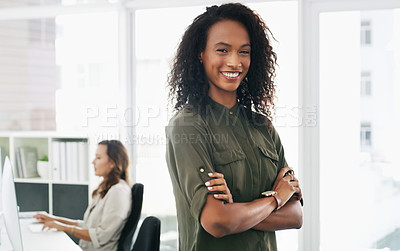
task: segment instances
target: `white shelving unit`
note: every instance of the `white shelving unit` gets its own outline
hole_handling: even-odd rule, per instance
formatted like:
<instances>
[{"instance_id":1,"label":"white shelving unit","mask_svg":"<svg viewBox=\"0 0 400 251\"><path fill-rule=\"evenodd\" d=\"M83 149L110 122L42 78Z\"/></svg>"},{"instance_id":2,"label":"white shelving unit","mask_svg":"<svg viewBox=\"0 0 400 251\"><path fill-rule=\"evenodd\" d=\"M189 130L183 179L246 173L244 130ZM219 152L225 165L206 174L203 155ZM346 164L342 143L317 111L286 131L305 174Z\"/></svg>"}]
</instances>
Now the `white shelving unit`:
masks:
<instances>
[{"instance_id":1,"label":"white shelving unit","mask_svg":"<svg viewBox=\"0 0 400 251\"><path fill-rule=\"evenodd\" d=\"M46 209L49 213L72 217L76 214L79 218L81 208L85 209L89 200L89 192L90 180L89 171L90 165L89 156L89 145L88 138L84 135L60 134L56 132L45 132L41 131L29 132L3 132L0 133L1 160L3 164L6 155L9 156L14 169L14 174L18 174L17 169L16 149L19 147L35 147L37 150L38 159L48 155L49 167L48 177L44 178L39 177L29 178L24 178L18 177L14 179L19 200L21 211L30 211L31 207L35 210ZM60 177L60 175L55 175L55 170L60 170L60 159L57 159L58 154L55 154L54 146L55 142L65 143L70 141L70 148L75 153L79 153L80 157L84 156L84 159L80 159L81 163L79 167L71 164L63 167L70 171L66 168L75 168L74 175ZM73 164L79 162L74 159L78 156L69 155L65 158ZM75 208L75 205L68 205L68 200L73 204L74 199L80 205ZM66 213L62 212L64 207L66 207ZM77 147L80 143L79 150L72 147ZM34 200L35 195L40 199ZM35 207L38 200L40 205ZM47 203L47 207L41 208ZM43 195L44 192L48 195Z\"/></svg>"}]
</instances>

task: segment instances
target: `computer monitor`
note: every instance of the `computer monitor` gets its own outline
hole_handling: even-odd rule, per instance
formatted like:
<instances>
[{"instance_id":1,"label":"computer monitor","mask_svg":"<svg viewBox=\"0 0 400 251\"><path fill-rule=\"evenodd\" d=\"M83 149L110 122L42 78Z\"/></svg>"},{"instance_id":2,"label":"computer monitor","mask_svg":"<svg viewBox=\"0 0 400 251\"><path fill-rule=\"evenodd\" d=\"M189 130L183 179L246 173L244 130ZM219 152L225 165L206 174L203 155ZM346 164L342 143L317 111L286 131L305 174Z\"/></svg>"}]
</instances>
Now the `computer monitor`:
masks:
<instances>
[{"instance_id":1,"label":"computer monitor","mask_svg":"<svg viewBox=\"0 0 400 251\"><path fill-rule=\"evenodd\" d=\"M3 215L5 224L9 239L13 248L13 251L23 251L22 237L17 206L16 194L15 189L12 167L11 163L8 157L6 157L4 162L2 182L2 197Z\"/></svg>"}]
</instances>

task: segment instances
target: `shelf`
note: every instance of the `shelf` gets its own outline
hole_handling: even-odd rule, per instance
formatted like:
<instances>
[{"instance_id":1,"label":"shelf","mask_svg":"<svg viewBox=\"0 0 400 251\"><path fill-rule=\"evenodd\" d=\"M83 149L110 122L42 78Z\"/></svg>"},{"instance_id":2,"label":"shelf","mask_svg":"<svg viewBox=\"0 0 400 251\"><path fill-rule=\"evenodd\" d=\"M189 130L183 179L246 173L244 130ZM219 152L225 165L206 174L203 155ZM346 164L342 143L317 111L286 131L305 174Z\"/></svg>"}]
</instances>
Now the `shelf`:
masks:
<instances>
[{"instance_id":1,"label":"shelf","mask_svg":"<svg viewBox=\"0 0 400 251\"><path fill-rule=\"evenodd\" d=\"M83 217L84 210L87 206L90 196L89 192L90 182L89 172L90 168L89 151L89 141L87 135L60 133L53 131L0 131L0 137L1 161L4 161L6 154L10 158L13 168L18 204L22 210L40 210L59 214L59 216L67 217L73 215L79 218ZM38 168L36 161L44 157L48 156L48 166ZM79 201L80 205L69 205L68 209L59 208L59 204L66 206L72 200ZM44 177L28 177L36 175L37 168Z\"/></svg>"},{"instance_id":2,"label":"shelf","mask_svg":"<svg viewBox=\"0 0 400 251\"><path fill-rule=\"evenodd\" d=\"M39 177L35 178L14 178L14 182L21 183L28 183L47 184L62 184L81 185L89 185L89 181L75 181L77 182L71 181L65 181L53 180L43 179Z\"/></svg>"}]
</instances>

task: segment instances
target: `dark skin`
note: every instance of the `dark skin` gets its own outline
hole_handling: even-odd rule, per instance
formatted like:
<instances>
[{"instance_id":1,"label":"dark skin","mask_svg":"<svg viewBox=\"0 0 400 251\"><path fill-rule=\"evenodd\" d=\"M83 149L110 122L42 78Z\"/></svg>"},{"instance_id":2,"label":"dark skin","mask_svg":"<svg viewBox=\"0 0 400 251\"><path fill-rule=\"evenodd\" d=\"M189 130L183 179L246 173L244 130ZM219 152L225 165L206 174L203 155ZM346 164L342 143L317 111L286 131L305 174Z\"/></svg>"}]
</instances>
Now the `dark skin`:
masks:
<instances>
[{"instance_id":1,"label":"dark skin","mask_svg":"<svg viewBox=\"0 0 400 251\"><path fill-rule=\"evenodd\" d=\"M277 212L272 212L276 207L276 200L272 197L261 198L247 203L235 203L223 177L223 174L217 173L213 173L209 176L215 178L206 183L207 188L213 187L212 191L220 191L224 193L217 196L209 194L205 205L201 214L200 220L202 225L205 230L215 237L219 238L228 235L245 231L252 228L257 230L266 231L273 231L287 229L300 228L302 224L302 209L299 201L302 195L298 180L293 175L284 177L283 176L290 168L285 166L278 174L272 190L277 191L282 201L282 206Z\"/></svg>"}]
</instances>

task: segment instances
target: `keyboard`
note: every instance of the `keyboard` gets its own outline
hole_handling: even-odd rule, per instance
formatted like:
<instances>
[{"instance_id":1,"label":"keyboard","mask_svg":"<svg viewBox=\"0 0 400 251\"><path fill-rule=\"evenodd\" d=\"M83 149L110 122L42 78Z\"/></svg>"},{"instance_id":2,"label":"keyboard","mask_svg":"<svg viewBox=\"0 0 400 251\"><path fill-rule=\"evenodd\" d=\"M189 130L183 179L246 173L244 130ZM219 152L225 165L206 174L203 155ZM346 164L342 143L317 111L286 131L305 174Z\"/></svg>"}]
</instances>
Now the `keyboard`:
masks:
<instances>
[{"instance_id":1,"label":"keyboard","mask_svg":"<svg viewBox=\"0 0 400 251\"><path fill-rule=\"evenodd\" d=\"M19 218L22 219L27 219L34 218L32 217L38 213L47 213L44 211L28 211L26 212L19 212Z\"/></svg>"}]
</instances>

